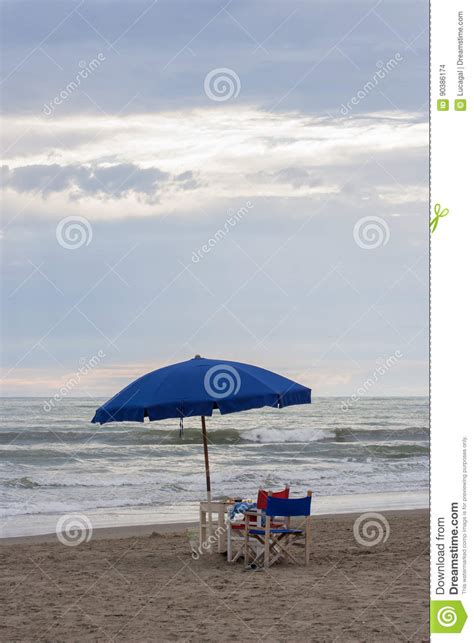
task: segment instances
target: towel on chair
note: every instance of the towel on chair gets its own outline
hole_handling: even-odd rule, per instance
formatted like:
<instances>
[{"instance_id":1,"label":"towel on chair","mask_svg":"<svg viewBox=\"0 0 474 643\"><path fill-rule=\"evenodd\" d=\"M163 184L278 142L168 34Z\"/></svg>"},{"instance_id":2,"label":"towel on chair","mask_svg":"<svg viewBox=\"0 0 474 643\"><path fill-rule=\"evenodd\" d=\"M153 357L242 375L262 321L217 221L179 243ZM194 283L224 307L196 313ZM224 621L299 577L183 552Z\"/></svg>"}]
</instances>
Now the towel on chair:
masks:
<instances>
[{"instance_id":1,"label":"towel on chair","mask_svg":"<svg viewBox=\"0 0 474 643\"><path fill-rule=\"evenodd\" d=\"M230 511L230 519L233 520L237 514L243 514L247 511L252 510L256 510L258 505L254 502L246 501L241 501L243 502L238 502L234 504Z\"/></svg>"}]
</instances>

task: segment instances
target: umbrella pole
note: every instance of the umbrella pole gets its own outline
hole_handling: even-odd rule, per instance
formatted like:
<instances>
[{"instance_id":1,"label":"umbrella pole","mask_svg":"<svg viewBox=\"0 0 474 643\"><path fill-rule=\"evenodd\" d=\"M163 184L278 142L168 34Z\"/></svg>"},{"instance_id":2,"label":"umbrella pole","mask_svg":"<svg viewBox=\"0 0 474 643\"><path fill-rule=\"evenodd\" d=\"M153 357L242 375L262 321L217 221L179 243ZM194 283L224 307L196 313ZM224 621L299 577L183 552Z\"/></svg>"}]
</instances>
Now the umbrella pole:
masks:
<instances>
[{"instance_id":1,"label":"umbrella pole","mask_svg":"<svg viewBox=\"0 0 474 643\"><path fill-rule=\"evenodd\" d=\"M207 537L209 538L212 532L212 518L211 497L211 493L210 470L209 466L208 445L208 441L207 434L205 417L201 416L202 435L203 441L204 454L205 466L206 477L207 499L208 504Z\"/></svg>"}]
</instances>

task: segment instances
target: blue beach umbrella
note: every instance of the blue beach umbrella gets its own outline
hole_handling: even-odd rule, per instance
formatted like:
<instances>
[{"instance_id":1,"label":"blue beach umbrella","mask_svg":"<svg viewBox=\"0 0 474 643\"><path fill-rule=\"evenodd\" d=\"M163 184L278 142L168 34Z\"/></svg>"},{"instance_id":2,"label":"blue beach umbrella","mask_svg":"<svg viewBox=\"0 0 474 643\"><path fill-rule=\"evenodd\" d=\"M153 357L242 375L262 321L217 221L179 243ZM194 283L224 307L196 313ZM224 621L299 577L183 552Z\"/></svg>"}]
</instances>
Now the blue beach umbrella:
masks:
<instances>
[{"instance_id":1,"label":"blue beach umbrella","mask_svg":"<svg viewBox=\"0 0 474 643\"><path fill-rule=\"evenodd\" d=\"M270 371L251 365L232 361L205 359L198 355L192 359L155 370L137 379L118 393L96 411L92 422L102 424L112 422L137 421L142 423L147 416L152 421L180 417L181 427L184 417L201 416L201 421L205 462L208 499L211 491L206 423L205 416L211 416L216 408L224 415L225 414L268 406L278 408L294 405L311 403L311 389Z\"/></svg>"}]
</instances>

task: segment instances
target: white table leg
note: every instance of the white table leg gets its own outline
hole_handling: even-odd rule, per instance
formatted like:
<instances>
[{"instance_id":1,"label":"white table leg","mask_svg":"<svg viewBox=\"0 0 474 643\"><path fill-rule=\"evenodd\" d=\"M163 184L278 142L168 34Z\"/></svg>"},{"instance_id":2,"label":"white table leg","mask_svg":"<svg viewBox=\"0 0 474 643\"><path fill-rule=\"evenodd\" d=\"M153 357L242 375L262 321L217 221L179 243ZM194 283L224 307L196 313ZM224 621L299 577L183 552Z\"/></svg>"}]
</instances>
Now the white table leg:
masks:
<instances>
[{"instance_id":1,"label":"white table leg","mask_svg":"<svg viewBox=\"0 0 474 643\"><path fill-rule=\"evenodd\" d=\"M228 518L226 527L227 535L227 562L232 562L232 553L233 555L232 546L232 531L230 518L230 514L228 514Z\"/></svg>"},{"instance_id":2,"label":"white table leg","mask_svg":"<svg viewBox=\"0 0 474 643\"><path fill-rule=\"evenodd\" d=\"M200 544L201 548L202 546L205 541L207 537L206 533L207 531L207 517L206 512L201 509L200 512Z\"/></svg>"},{"instance_id":3,"label":"white table leg","mask_svg":"<svg viewBox=\"0 0 474 643\"><path fill-rule=\"evenodd\" d=\"M218 513L218 526L217 547L218 553L223 553L226 551L225 540L225 506L220 506Z\"/></svg>"}]
</instances>

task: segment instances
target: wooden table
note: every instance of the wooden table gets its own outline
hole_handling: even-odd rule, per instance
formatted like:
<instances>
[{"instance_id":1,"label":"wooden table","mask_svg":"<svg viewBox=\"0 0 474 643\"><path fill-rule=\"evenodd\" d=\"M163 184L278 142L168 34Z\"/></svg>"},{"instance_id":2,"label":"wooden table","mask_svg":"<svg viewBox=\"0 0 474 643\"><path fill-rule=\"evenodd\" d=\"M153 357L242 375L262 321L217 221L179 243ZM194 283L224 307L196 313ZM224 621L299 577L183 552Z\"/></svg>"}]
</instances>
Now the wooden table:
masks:
<instances>
[{"instance_id":1,"label":"wooden table","mask_svg":"<svg viewBox=\"0 0 474 643\"><path fill-rule=\"evenodd\" d=\"M218 554L227 552L227 534L226 515L229 502L225 501L200 501L200 548L204 551L213 551L217 550ZM217 523L212 519L217 513Z\"/></svg>"}]
</instances>

